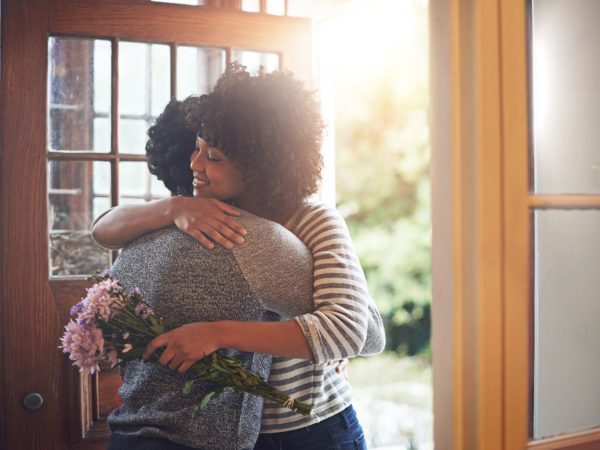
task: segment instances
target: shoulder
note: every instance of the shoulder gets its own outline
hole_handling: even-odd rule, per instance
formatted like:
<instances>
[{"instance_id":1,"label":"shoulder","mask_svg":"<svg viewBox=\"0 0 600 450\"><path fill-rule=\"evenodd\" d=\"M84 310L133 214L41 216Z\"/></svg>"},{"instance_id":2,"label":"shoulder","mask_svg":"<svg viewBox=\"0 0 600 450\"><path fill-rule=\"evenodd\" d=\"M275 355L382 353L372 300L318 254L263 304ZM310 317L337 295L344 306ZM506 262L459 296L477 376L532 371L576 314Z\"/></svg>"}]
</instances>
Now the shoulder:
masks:
<instances>
[{"instance_id":1,"label":"shoulder","mask_svg":"<svg viewBox=\"0 0 600 450\"><path fill-rule=\"evenodd\" d=\"M240 210L241 215L235 219L246 229L248 233L245 237L245 242L238 248L249 247L262 247L271 246L276 248L287 247L295 248L303 245L294 234L283 226L278 223L271 221L244 211Z\"/></svg>"},{"instance_id":2,"label":"shoulder","mask_svg":"<svg viewBox=\"0 0 600 450\"><path fill-rule=\"evenodd\" d=\"M341 232L347 234L347 225L342 215L335 207L327 205L321 202L307 201L296 213L290 229L301 239L306 242L308 236L315 236L324 233L330 233L334 231Z\"/></svg>"}]
</instances>

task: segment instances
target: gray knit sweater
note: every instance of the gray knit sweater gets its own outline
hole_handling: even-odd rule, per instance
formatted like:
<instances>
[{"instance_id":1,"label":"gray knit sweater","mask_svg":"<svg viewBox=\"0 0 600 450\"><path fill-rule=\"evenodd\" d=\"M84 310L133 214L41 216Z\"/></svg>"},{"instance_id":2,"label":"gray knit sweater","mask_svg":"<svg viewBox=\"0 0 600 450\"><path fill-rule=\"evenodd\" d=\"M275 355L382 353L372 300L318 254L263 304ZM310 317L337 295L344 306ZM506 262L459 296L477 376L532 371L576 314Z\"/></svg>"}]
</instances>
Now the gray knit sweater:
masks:
<instances>
[{"instance_id":1,"label":"gray knit sweater","mask_svg":"<svg viewBox=\"0 0 600 450\"><path fill-rule=\"evenodd\" d=\"M286 319L312 311L312 259L309 251L294 235L281 226L244 212L237 220L248 232L245 244L228 251L218 245L210 251L191 237L171 226L145 235L125 248L113 266L113 274L128 288L139 287L159 316L177 317L180 325L188 322L221 320L264 321ZM194 448L226 450L252 448L259 434L263 400L251 395L226 391L192 416L193 407L208 389L207 385L196 386L192 394L185 396L180 392L185 381L193 376L189 372L182 374L155 363L130 362L121 369L123 384L119 391L124 405L110 414L108 422L114 432L136 435L162 437ZM268 378L271 362L269 355L227 350L229 354L240 359L245 367Z\"/></svg>"}]
</instances>

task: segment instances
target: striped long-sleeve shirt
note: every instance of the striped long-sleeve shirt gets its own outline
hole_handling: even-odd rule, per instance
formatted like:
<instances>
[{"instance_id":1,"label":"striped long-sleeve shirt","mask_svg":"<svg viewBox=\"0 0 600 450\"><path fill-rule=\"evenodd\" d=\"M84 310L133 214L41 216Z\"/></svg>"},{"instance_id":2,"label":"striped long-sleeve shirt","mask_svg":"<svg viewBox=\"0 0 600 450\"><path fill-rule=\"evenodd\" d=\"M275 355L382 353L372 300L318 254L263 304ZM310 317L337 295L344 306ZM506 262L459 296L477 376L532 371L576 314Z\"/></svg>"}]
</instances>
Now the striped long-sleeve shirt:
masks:
<instances>
[{"instance_id":1,"label":"striped long-sleeve shirt","mask_svg":"<svg viewBox=\"0 0 600 450\"><path fill-rule=\"evenodd\" d=\"M261 433L273 433L287 431L307 426L320 421L341 411L352 402L352 389L345 376L336 372L335 365L327 365L328 361L382 352L385 342L383 326L373 301L368 293L365 277L353 247L346 224L337 210L318 203L305 204L294 217L289 228L306 245L313 255L314 287L313 295L314 311L295 318L304 333L313 354L313 361L274 356L269 382L295 398L313 405L312 413L307 418L266 400L263 413Z\"/></svg>"}]
</instances>

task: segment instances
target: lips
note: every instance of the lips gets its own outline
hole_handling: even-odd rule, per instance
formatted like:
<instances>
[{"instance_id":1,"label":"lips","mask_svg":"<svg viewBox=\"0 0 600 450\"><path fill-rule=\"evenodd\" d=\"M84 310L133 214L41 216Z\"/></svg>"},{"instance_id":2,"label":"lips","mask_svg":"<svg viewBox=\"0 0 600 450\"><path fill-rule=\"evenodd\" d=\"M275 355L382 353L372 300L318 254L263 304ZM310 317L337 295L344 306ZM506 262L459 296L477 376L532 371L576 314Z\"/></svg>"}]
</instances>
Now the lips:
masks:
<instances>
[{"instance_id":1,"label":"lips","mask_svg":"<svg viewBox=\"0 0 600 450\"><path fill-rule=\"evenodd\" d=\"M205 179L199 178L195 176L193 179L193 186L196 187L202 187L210 185L210 181Z\"/></svg>"}]
</instances>

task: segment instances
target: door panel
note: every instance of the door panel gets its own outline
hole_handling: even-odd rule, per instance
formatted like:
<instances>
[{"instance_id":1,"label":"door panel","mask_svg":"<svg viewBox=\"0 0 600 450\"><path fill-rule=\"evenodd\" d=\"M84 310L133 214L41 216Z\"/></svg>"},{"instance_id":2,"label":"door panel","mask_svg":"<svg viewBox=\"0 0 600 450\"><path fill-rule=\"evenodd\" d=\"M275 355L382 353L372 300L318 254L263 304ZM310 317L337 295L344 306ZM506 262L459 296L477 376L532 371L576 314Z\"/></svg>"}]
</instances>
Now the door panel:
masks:
<instances>
[{"instance_id":1,"label":"door panel","mask_svg":"<svg viewBox=\"0 0 600 450\"><path fill-rule=\"evenodd\" d=\"M90 257L96 265L80 265L90 253L79 239L90 239L86 232L93 217L107 206L121 202L143 201L161 193L156 183L145 179L147 190L142 193L125 183L127 171L134 174L145 159L136 130L143 132L165 105L151 110L155 113L118 115L118 43L130 40L164 44L158 53L168 49L171 70L166 80L168 92L163 101L177 94L177 46L215 48L230 60L234 48L276 55L281 65L292 70L309 84L311 75L311 22L306 19L245 13L236 10L164 4L141 0L27 0L2 0L1 4L2 40L0 94L1 218L0 349L2 357L2 375L0 447L10 449L104 449L109 435L105 417L121 403L116 392L121 382L115 369L91 376L82 376L57 346L72 307L86 292L85 273L109 265L110 255ZM75 43L81 52L94 39L102 38L114 52L104 64L113 67L107 78L110 92L94 100L101 107L78 111L63 98L49 117L59 125L52 126L47 140L47 99L55 94L47 92L48 39L55 36L85 38ZM22 406L23 397L30 392L40 393L44 401L40 409L31 412ZM78 128L87 128L54 149L55 133L63 133L76 122ZM94 96L87 86L73 92L83 96L72 104L84 103ZM102 77L85 63L78 69L80 77ZM109 185L99 189L93 182L98 177L109 177ZM99 138L88 131L90 126L104 133ZM110 168L99 173L96 168L101 163ZM129 126L130 132L127 138L119 134L119 127L125 133ZM63 253L50 253L50 247ZM57 73L64 74L64 66Z\"/></svg>"}]
</instances>

